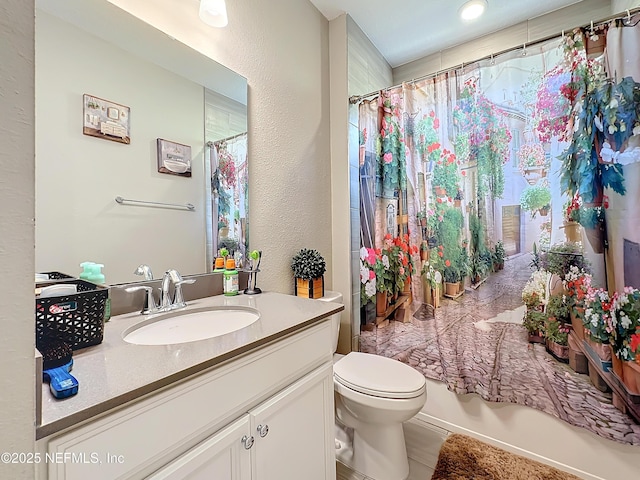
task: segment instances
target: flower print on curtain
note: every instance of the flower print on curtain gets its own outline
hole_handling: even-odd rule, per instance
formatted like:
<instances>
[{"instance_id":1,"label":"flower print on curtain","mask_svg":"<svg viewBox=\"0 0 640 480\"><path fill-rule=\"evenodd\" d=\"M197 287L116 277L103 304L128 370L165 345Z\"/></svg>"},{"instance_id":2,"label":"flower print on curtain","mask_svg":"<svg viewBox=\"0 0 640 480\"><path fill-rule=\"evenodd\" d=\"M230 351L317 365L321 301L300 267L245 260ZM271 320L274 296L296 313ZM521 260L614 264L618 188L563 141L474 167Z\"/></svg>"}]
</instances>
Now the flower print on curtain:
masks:
<instances>
[{"instance_id":1,"label":"flower print on curtain","mask_svg":"<svg viewBox=\"0 0 640 480\"><path fill-rule=\"evenodd\" d=\"M406 159L405 145L403 135L404 129L402 125L402 114L400 110L403 96L396 89L393 93L389 92L382 92L378 98L378 104L381 115L381 122L376 144L377 162L377 184L376 195L387 198L392 198L396 190L406 190L407 186Z\"/></svg>"},{"instance_id":2,"label":"flower print on curtain","mask_svg":"<svg viewBox=\"0 0 640 480\"><path fill-rule=\"evenodd\" d=\"M375 198L377 159L376 149L378 126L378 103L376 98L375 100L363 100L358 106L359 116L358 128L359 132L359 176L360 210L360 243L362 247L375 248Z\"/></svg>"},{"instance_id":3,"label":"flower print on curtain","mask_svg":"<svg viewBox=\"0 0 640 480\"><path fill-rule=\"evenodd\" d=\"M581 62L572 56L566 64L561 38L528 47L526 56L519 50L438 77L391 89L383 98L396 94L403 99L388 114L387 127L393 119L403 119L408 201L422 220L414 229L409 218L410 237L428 252L420 264L423 275L412 277L412 292L424 291L423 299L413 298L411 322L361 332L362 350L402 360L431 379L442 381L453 393L477 393L487 401L520 403L532 407L615 441L640 445L640 418L631 417L626 410L619 409L584 375L573 372L557 355L565 350L551 346L551 341L567 341L568 319L552 324L545 306L572 301L572 311L582 316L579 295L567 294L567 299L552 297L545 283L534 305L524 305L523 292L533 273L548 279L552 274L540 269L547 248L566 249L564 224L566 205L578 205L584 214L577 217L582 221L601 218L582 199L569 197L559 178L564 164L557 156L577 143L593 151L584 141L584 110L597 112L606 139L613 122L604 117L617 106L615 102L593 105L589 88L579 84ZM578 271L578 275L588 275L593 289L606 287L602 255L590 248L583 225L580 254L591 262L592 272ZM616 250L625 237L640 244L635 225L640 225L640 212L629 222L619 224L614 241ZM549 344L529 343L528 328L534 323L549 334ZM640 177L632 181L625 165L624 185L637 199L640 194ZM620 205L621 196L610 185L604 188L611 204ZM616 174L618 166L599 163L598 169ZM444 279L452 289L442 297ZM575 318L575 325L584 331L583 319ZM613 263L619 272L625 265L618 259Z\"/></svg>"},{"instance_id":4,"label":"flower print on curtain","mask_svg":"<svg viewBox=\"0 0 640 480\"><path fill-rule=\"evenodd\" d=\"M504 190L504 174L502 166L509 158L509 144L511 140L511 133L503 119L505 113L485 96L478 88L478 81L475 77L464 81L464 86L460 94L460 98L454 111L454 117L459 127L459 132L456 140L462 145L468 144L470 152L469 158L477 162L478 183L477 188L479 195L483 196L488 193L494 198L502 197Z\"/></svg>"},{"instance_id":5,"label":"flower print on curtain","mask_svg":"<svg viewBox=\"0 0 640 480\"><path fill-rule=\"evenodd\" d=\"M563 168L562 179L562 187L570 196L579 195L584 202L602 205L604 188L610 188L621 195L625 194L623 167L600 156L600 151L607 141L607 146L621 144L623 137L627 137L632 129L616 123L616 115L613 111L619 104L615 94L624 92L624 86L620 89L606 77L603 56L590 56L586 49L588 39L582 29L577 29L564 41L565 61L571 65L572 78L568 88L574 101L569 123L574 128L570 144L562 154Z\"/></svg>"}]
</instances>

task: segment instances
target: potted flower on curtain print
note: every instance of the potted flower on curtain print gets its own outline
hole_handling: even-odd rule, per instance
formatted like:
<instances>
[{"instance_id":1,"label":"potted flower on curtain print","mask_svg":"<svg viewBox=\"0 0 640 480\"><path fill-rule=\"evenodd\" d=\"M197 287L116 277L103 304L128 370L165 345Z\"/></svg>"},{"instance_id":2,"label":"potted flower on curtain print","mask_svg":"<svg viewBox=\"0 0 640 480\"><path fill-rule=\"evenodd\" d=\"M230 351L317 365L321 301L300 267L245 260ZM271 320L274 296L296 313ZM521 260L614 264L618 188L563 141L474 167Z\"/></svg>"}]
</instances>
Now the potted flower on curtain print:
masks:
<instances>
[{"instance_id":1,"label":"potted flower on curtain print","mask_svg":"<svg viewBox=\"0 0 640 480\"><path fill-rule=\"evenodd\" d=\"M403 130L399 125L398 117L400 113L398 104L400 99L398 95L392 95L389 99L380 97L379 101L383 114L381 125L381 129L376 142L377 164L377 190L380 197L391 198L397 189L406 190L407 183L406 168L406 148L403 136Z\"/></svg>"},{"instance_id":2,"label":"potted flower on curtain print","mask_svg":"<svg viewBox=\"0 0 640 480\"><path fill-rule=\"evenodd\" d=\"M455 154L447 149L443 149L442 151L438 150L439 157L433 169L432 185L437 196L440 197L447 197L452 200L456 195L459 189L459 184L458 163Z\"/></svg>"},{"instance_id":3,"label":"potted flower on curtain print","mask_svg":"<svg viewBox=\"0 0 640 480\"><path fill-rule=\"evenodd\" d=\"M399 292L403 292L408 293L408 287L415 269L412 256L418 254L418 249L416 245L409 246L409 238L408 233L393 239L393 245L391 251L393 261L392 263L395 279L395 289Z\"/></svg>"},{"instance_id":4,"label":"potted flower on curtain print","mask_svg":"<svg viewBox=\"0 0 640 480\"><path fill-rule=\"evenodd\" d=\"M546 216L550 207L551 199L551 194L549 186L544 184L539 184L537 185L529 186L521 193L520 204L523 210L530 212L531 218L535 218L538 213L543 216Z\"/></svg>"},{"instance_id":5,"label":"potted flower on curtain print","mask_svg":"<svg viewBox=\"0 0 640 480\"><path fill-rule=\"evenodd\" d=\"M361 298L361 305L367 305L375 295L377 290L376 285L376 274L373 267L376 265L376 254L374 249L363 247L360 250L360 268Z\"/></svg>"},{"instance_id":6,"label":"potted flower on curtain print","mask_svg":"<svg viewBox=\"0 0 640 480\"><path fill-rule=\"evenodd\" d=\"M606 329L611 347L613 370L629 391L635 394L640 394L640 291L632 287L625 287L622 292L617 292L612 295L610 315L606 318L607 322Z\"/></svg>"},{"instance_id":7,"label":"potted flower on curtain print","mask_svg":"<svg viewBox=\"0 0 640 480\"><path fill-rule=\"evenodd\" d=\"M585 331L582 320L584 316L585 309L584 305L587 293L591 287L592 278L588 271L575 265L571 265L564 277L563 282L564 293L573 330L579 340L583 340L585 335Z\"/></svg>"},{"instance_id":8,"label":"potted flower on curtain print","mask_svg":"<svg viewBox=\"0 0 640 480\"><path fill-rule=\"evenodd\" d=\"M374 269L377 259L375 249L363 247L360 250L360 295L361 317L361 324L366 325L374 322L376 308L373 299L376 295L377 291L377 285L376 274Z\"/></svg>"},{"instance_id":9,"label":"potted flower on curtain print","mask_svg":"<svg viewBox=\"0 0 640 480\"><path fill-rule=\"evenodd\" d=\"M535 131L540 141L546 143L550 142L553 137L557 137L561 142L569 139L572 133L569 126L569 117L576 92L569 84L571 80L571 73L565 69L565 65L559 65L545 73L537 91L534 118Z\"/></svg>"},{"instance_id":10,"label":"potted flower on curtain print","mask_svg":"<svg viewBox=\"0 0 640 480\"><path fill-rule=\"evenodd\" d=\"M607 331L611 323L612 301L607 291L602 288L590 288L588 291L584 301L585 307L583 322L585 329L585 341L589 344L592 349L603 362L611 362L612 358L609 343L609 335Z\"/></svg>"},{"instance_id":11,"label":"potted flower on curtain print","mask_svg":"<svg viewBox=\"0 0 640 480\"><path fill-rule=\"evenodd\" d=\"M519 169L521 173L530 185L534 185L540 178L545 177L549 166L549 161L546 156L544 149L540 143L528 143L522 145L518 151L517 156L519 160Z\"/></svg>"},{"instance_id":12,"label":"potted flower on curtain print","mask_svg":"<svg viewBox=\"0 0 640 480\"><path fill-rule=\"evenodd\" d=\"M565 89L574 100L574 104L569 121L573 133L568 146L559 157L563 163L561 178L561 188L571 195L578 194L586 204L602 205L604 188L610 188L621 195L626 193L622 165L605 161L600 156L600 148L606 140L611 139L611 144L621 147L623 142L631 136L637 122L631 118L622 120L627 111L618 119L618 108L622 102L628 100L628 89L623 83L621 87L607 81L602 62L592 58L587 58L584 33L577 28L573 34L566 37L563 45L565 61L572 66L572 81L565 85Z\"/></svg>"},{"instance_id":13,"label":"potted flower on curtain print","mask_svg":"<svg viewBox=\"0 0 640 480\"><path fill-rule=\"evenodd\" d=\"M510 158L509 146L512 136L504 120L502 111L498 108L485 96L478 92L477 79L471 78L466 81L457 104L454 109L453 114L454 124L458 129L455 144L460 146L461 155L468 155L464 152L467 141L469 146L469 160L477 160L478 184L478 193L482 195L490 193L493 198L501 198L504 192L504 175L503 166Z\"/></svg>"},{"instance_id":14,"label":"potted flower on curtain print","mask_svg":"<svg viewBox=\"0 0 640 480\"><path fill-rule=\"evenodd\" d=\"M414 137L417 137L416 146L419 153L423 161L435 162L439 157L441 145L439 142L439 135L437 131L440 126L439 120L435 115L435 111L430 111L428 115L424 114L421 120L418 121L414 129Z\"/></svg>"},{"instance_id":15,"label":"potted flower on curtain print","mask_svg":"<svg viewBox=\"0 0 640 480\"><path fill-rule=\"evenodd\" d=\"M622 292L617 292L613 294L611 314L608 318L607 330L609 334L614 354L622 360L633 360L637 350L632 347L632 338L640 327L640 291L632 287L625 287Z\"/></svg>"}]
</instances>

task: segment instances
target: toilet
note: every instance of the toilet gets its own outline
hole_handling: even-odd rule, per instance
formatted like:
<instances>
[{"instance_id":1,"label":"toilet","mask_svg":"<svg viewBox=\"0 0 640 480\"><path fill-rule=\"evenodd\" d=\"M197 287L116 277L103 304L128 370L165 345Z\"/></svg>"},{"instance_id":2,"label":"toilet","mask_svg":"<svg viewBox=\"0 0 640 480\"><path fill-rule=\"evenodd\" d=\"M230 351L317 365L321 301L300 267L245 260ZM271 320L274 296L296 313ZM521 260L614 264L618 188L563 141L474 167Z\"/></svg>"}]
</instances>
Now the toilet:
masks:
<instances>
[{"instance_id":1,"label":"toilet","mask_svg":"<svg viewBox=\"0 0 640 480\"><path fill-rule=\"evenodd\" d=\"M353 352L343 356L336 353L340 322L340 313L331 317L334 340L334 384L336 427L336 458L350 468L374 480L405 480L410 474L402 424L417 414L426 402L426 382L424 376L409 366L396 360L372 354ZM325 296L318 300L342 303L343 297L339 292L325 291Z\"/></svg>"}]
</instances>

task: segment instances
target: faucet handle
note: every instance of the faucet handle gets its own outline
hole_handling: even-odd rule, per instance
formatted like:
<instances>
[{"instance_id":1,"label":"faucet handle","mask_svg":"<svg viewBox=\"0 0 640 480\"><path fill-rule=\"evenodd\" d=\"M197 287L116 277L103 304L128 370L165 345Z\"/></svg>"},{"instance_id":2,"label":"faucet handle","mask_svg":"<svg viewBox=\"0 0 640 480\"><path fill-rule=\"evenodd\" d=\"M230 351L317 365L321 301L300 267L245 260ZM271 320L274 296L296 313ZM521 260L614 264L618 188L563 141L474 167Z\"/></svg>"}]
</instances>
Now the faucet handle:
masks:
<instances>
[{"instance_id":1,"label":"faucet handle","mask_svg":"<svg viewBox=\"0 0 640 480\"><path fill-rule=\"evenodd\" d=\"M174 301L173 303L179 307L186 306L186 302L184 300L182 290L182 284L192 284L197 281L194 279L181 279L175 283L175 290Z\"/></svg>"},{"instance_id":2,"label":"faucet handle","mask_svg":"<svg viewBox=\"0 0 640 480\"><path fill-rule=\"evenodd\" d=\"M148 314L157 309L157 306L153 294L153 288L149 286L133 286L125 288L125 292L132 293L137 291L144 290L145 292L145 299L141 313L144 314Z\"/></svg>"}]
</instances>

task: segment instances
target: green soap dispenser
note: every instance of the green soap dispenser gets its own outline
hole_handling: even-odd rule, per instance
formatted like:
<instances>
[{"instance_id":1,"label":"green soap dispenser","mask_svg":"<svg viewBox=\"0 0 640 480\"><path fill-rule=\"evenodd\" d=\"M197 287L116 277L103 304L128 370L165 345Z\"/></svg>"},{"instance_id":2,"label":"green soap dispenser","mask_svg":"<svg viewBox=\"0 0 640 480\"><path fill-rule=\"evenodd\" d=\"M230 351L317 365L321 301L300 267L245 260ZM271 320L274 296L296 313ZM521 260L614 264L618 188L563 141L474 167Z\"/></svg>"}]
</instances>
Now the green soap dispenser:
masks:
<instances>
[{"instance_id":1,"label":"green soap dispenser","mask_svg":"<svg viewBox=\"0 0 640 480\"><path fill-rule=\"evenodd\" d=\"M105 266L102 264L97 264L93 262L84 262L79 265L84 269L79 276L80 279L94 283L100 285L104 285L106 281L105 277L101 270ZM109 320L111 315L110 310L110 298L108 297L106 301L105 306L104 320L105 322Z\"/></svg>"},{"instance_id":2,"label":"green soap dispenser","mask_svg":"<svg viewBox=\"0 0 640 480\"><path fill-rule=\"evenodd\" d=\"M105 283L105 277L101 270L105 266L102 264L97 264L93 262L84 262L79 265L84 269L79 276L80 279L92 282L101 285Z\"/></svg>"}]
</instances>

